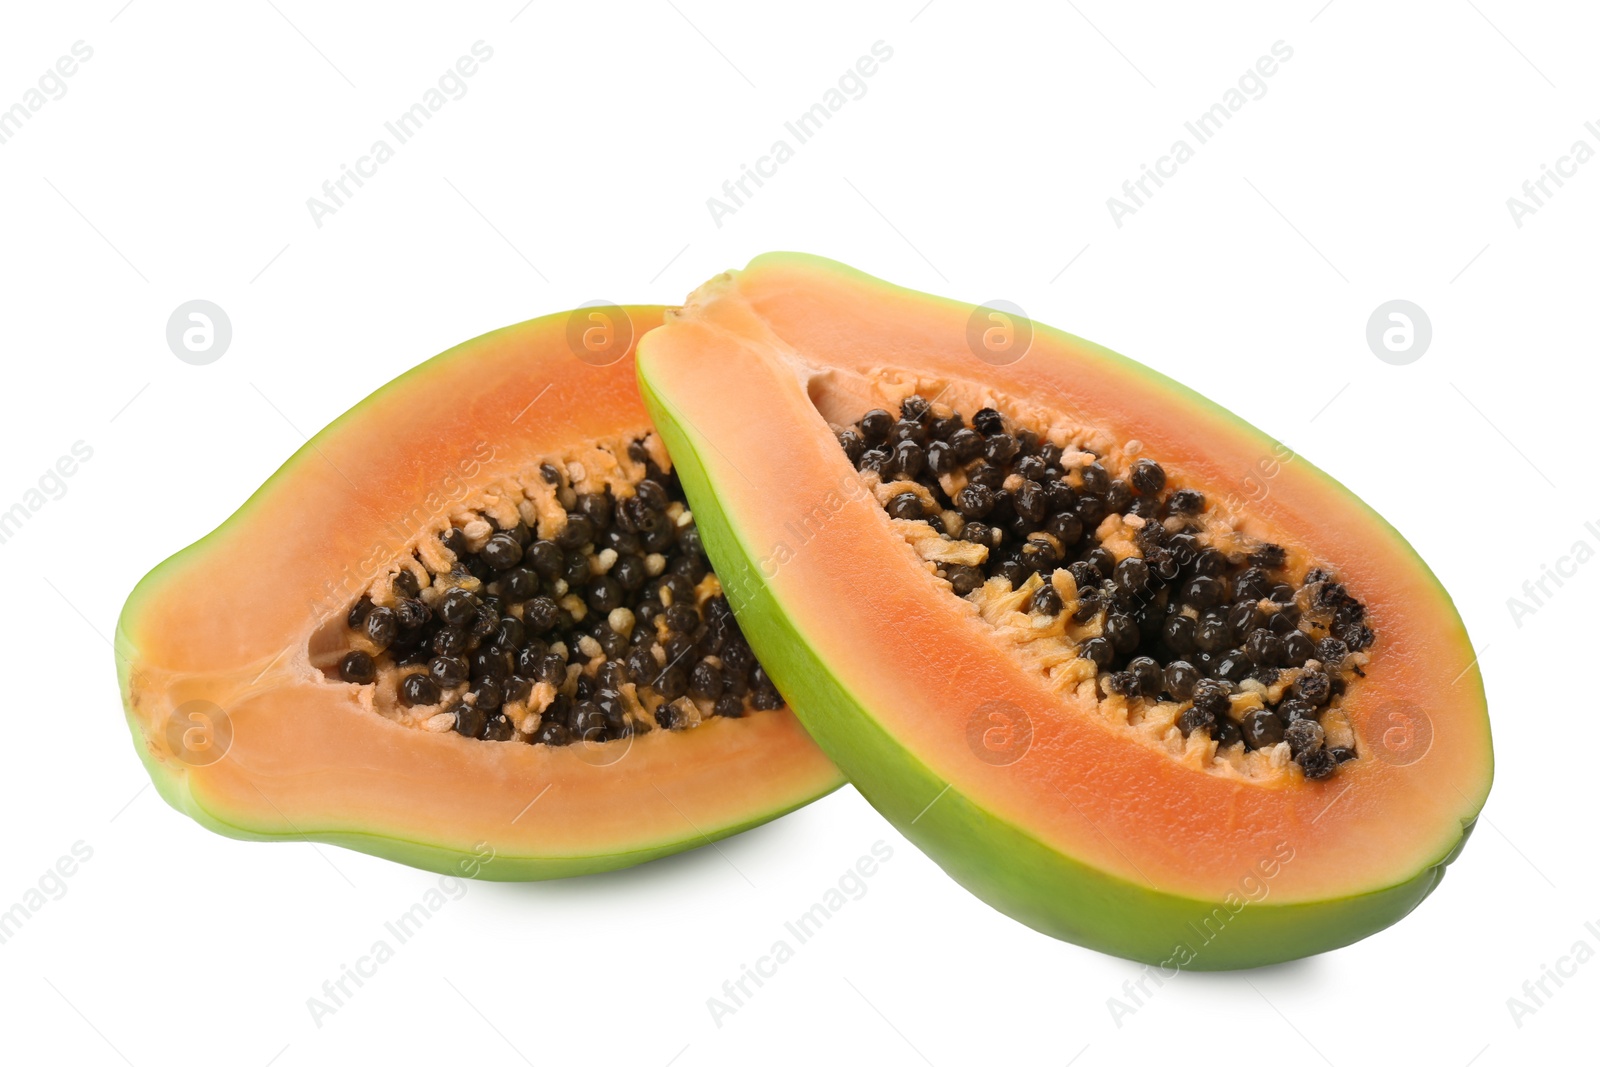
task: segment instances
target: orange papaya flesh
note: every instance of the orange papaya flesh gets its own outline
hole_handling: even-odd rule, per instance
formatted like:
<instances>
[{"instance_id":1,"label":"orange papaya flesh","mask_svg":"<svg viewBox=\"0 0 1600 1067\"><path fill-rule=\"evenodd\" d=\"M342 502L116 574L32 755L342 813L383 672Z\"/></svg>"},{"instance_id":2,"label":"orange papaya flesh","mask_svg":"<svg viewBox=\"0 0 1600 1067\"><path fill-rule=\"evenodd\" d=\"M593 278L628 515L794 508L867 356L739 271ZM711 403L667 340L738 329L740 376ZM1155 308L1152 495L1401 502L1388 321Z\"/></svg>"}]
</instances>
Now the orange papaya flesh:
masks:
<instances>
[{"instance_id":1,"label":"orange papaya flesh","mask_svg":"<svg viewBox=\"0 0 1600 1067\"><path fill-rule=\"evenodd\" d=\"M1108 350L1037 323L894 286L827 259L775 253L707 283L640 344L640 387L681 476L711 557L750 641L809 731L872 804L964 886L1000 910L1055 937L1162 966L1217 970L1286 960L1346 945L1399 920L1431 891L1466 840L1492 783L1492 752L1485 698L1468 635L1444 588L1394 529L1328 474L1195 392ZM1058 622L993 594L993 579L963 598L884 506L878 480L855 469L836 436L874 408L893 410L912 395L935 400L935 417L992 407L1067 449L1090 442L1112 474L1127 474L1135 455L1159 460L1171 484L1204 494L1207 539L1241 553L1246 545L1280 545L1297 574L1330 567L1375 634L1326 717L1357 757L1314 779L1282 748L1246 751L1178 727L1180 703L1112 694ZM1024 354L988 349L978 338L993 323L1026 339ZM1026 632L1042 617L1047 641Z\"/></svg>"},{"instance_id":2,"label":"orange papaya flesh","mask_svg":"<svg viewBox=\"0 0 1600 1067\"><path fill-rule=\"evenodd\" d=\"M711 702L677 698L688 711L665 730L641 719L666 702L630 686L631 719L619 738L542 744L510 721L536 727L541 714L504 696L501 726L510 740L483 740L438 727L463 690L482 695L479 682L438 693L437 707L408 707L395 696L398 674L416 672L348 626L347 612L364 597L383 598L402 563L439 588L449 577L486 598L495 588L446 567L437 575L419 565L419 544L512 503L535 522L524 536L557 536L566 515L530 513L517 489L543 482L540 466L576 455L621 457L587 480L626 496L642 472L625 447L644 441L666 467L634 383L633 341L663 318L659 306L602 309L600 346L590 345L592 310L549 316L484 335L438 356L385 386L315 436L217 530L158 566L134 589L117 624L116 647L123 698L136 749L165 800L212 830L247 839L327 841L423 868L503 880L539 879L621 867L695 846L777 817L839 786L842 778L786 709L756 711L737 718L710 714ZM365 648L375 656L380 676L370 684L349 684L339 675L343 656ZM571 648L569 690L588 654ZM561 489L575 476L562 466Z\"/></svg>"}]
</instances>

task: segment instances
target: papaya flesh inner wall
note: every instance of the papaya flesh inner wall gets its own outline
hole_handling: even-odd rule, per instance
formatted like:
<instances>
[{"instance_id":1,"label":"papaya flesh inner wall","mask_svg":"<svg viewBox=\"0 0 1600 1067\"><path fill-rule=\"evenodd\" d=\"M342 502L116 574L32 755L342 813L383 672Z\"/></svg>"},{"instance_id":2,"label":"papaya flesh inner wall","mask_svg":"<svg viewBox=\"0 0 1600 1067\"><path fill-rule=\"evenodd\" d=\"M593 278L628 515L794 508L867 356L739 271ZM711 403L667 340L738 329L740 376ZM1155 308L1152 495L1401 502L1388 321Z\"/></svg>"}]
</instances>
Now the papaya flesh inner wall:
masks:
<instances>
[{"instance_id":1,"label":"papaya flesh inner wall","mask_svg":"<svg viewBox=\"0 0 1600 1067\"><path fill-rule=\"evenodd\" d=\"M378 577L342 618L312 636L311 661L332 680L366 687L373 712L408 727L493 741L555 746L618 741L656 729L691 730L713 716L736 718L783 707L782 699L746 644L706 558L692 515L654 431L593 442L541 460L519 479L485 488L475 502L416 535L406 556Z\"/></svg>"},{"instance_id":2,"label":"papaya flesh inner wall","mask_svg":"<svg viewBox=\"0 0 1600 1067\"><path fill-rule=\"evenodd\" d=\"M1361 754L1362 743L1341 707L1345 694L1361 682L1376 635L1362 605L1337 580L1336 563L1241 533L1228 513L1134 440L1118 440L1075 420L959 382L921 383L931 400L888 376L813 395L860 477L924 564L950 591L974 604L996 639L1058 692L1088 699L1106 722L1177 760L1215 774L1268 785L1294 775L1321 780ZM965 417L958 408L987 400Z\"/></svg>"}]
</instances>

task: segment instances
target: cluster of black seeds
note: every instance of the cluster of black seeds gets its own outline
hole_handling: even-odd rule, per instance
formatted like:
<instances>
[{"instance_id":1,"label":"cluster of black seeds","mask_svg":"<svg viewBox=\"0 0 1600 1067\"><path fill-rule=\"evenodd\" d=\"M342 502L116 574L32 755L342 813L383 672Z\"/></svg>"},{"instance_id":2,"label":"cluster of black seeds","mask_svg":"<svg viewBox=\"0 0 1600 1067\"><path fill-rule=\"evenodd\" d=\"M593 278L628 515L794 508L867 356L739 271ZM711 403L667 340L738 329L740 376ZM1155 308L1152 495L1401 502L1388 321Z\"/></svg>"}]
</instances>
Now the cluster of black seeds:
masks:
<instances>
[{"instance_id":1,"label":"cluster of black seeds","mask_svg":"<svg viewBox=\"0 0 1600 1067\"><path fill-rule=\"evenodd\" d=\"M444 594L425 597L415 574L405 568L392 575L393 606L377 606L365 595L350 610L347 623L380 650L376 656L359 648L344 654L337 672L346 683L371 684L387 664L400 668L397 697L401 706L445 705L459 734L487 740L510 741L519 733L503 709L507 703L527 702L540 682L558 690L526 741L550 745L621 739L656 726L674 731L690 725L679 699L688 696L718 716L740 719L750 710L774 710L784 703L739 630L725 597L716 594L697 604L696 588L711 571L695 525L673 523L667 510L684 500L677 477L656 467L641 440L629 447L629 456L647 469L631 495L578 493L556 538L539 540L525 523L497 529L477 553L470 552L463 529L454 526L439 539L456 560L448 576L432 575ZM632 682L641 708L650 692L661 700L649 719L629 710L623 691ZM559 491L571 488L561 467L545 463L540 475ZM582 620L560 602L575 594L585 605ZM608 549L616 558L603 572L593 562ZM613 629L611 619L631 615L631 628Z\"/></svg>"},{"instance_id":2,"label":"cluster of black seeds","mask_svg":"<svg viewBox=\"0 0 1600 1067\"><path fill-rule=\"evenodd\" d=\"M1321 716L1338 702L1361 666L1352 658L1375 640L1362 604L1322 569L1312 569L1296 584L1287 575L1287 553L1281 546L1260 542L1244 554L1228 554L1206 543L1207 501L1196 489L1168 488L1166 471L1152 459L1135 459L1124 477L1114 476L1088 447L1071 449L1094 459L1069 463L1066 450L1012 424L994 408L982 408L968 422L957 412L939 416L922 396L905 398L898 416L875 408L836 437L857 470L875 472L883 483L912 482L926 490L934 504L910 489L892 495L884 506L892 517L926 523L947 539L983 545L989 551L982 565L939 563L937 572L963 597L996 577L1019 589L1036 573L1043 579L1028 604L1030 613L1058 616L1065 608L1049 578L1066 567L1080 596L1070 622L1100 631L1082 643L1079 654L1095 664L1100 690L1130 698L1186 704L1176 722L1183 734L1206 730L1220 745L1261 749L1285 742L1307 778L1322 779L1358 753L1348 747L1326 747ZM1280 698L1235 719L1230 698L1249 678L1272 686L1288 668L1298 672ZM1136 554L1118 560L1098 537L1102 521L1112 515L1137 516Z\"/></svg>"}]
</instances>

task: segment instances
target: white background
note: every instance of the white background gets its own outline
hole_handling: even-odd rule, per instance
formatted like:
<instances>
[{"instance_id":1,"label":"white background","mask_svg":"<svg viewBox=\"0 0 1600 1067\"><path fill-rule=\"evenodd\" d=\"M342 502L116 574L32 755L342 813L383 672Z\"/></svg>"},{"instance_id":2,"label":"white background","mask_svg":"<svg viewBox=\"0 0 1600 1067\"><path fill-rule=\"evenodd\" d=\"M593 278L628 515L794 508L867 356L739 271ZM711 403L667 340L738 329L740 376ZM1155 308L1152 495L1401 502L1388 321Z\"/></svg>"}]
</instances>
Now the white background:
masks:
<instances>
[{"instance_id":1,"label":"white background","mask_svg":"<svg viewBox=\"0 0 1600 1067\"><path fill-rule=\"evenodd\" d=\"M350 1062L1084 1064L1271 1060L1330 1064L1592 1062L1600 962L1587 963L1519 1026L1506 1001L1581 940L1600 950L1595 823L1593 617L1600 562L1587 564L1519 627L1506 601L1593 531L1595 242L1600 162L1585 166L1518 228L1505 202L1600 119L1593 10L1492 0L1207 5L808 3L785 14L710 0L612 4L340 5L102 0L7 7L0 19L0 108L10 106L79 39L94 55L0 150L0 300L6 377L0 511L81 440L94 455L0 552L8 582L2 911L80 841L93 855L0 951L0 1047L9 1063L280 1064ZM966 895L847 789L791 817L723 844L619 874L531 886L474 884L319 1028L306 1006L438 877L331 847L234 843L177 816L149 788L122 721L107 634L140 574L221 521L312 432L406 367L481 331L592 300L675 302L708 276L778 247L823 253L907 285L978 301L996 298L1148 362L1238 411L1358 491L1408 535L1453 593L1482 652L1499 756L1497 782L1474 839L1433 898L1391 931L1330 955L1248 974L1182 976L1119 1020L1107 1005L1139 966L1038 936ZM894 858L747 1006L715 1026L705 1004L880 839ZM494 58L320 229L305 204L480 39ZM1116 227L1105 203L1281 39L1294 56L1143 208ZM894 56L754 197L717 226L705 203L881 39ZM164 341L167 316L195 297L226 309L234 341L211 366L180 363ZM1434 341L1411 366L1380 363L1364 341L1368 315L1394 297L1426 309Z\"/></svg>"}]
</instances>

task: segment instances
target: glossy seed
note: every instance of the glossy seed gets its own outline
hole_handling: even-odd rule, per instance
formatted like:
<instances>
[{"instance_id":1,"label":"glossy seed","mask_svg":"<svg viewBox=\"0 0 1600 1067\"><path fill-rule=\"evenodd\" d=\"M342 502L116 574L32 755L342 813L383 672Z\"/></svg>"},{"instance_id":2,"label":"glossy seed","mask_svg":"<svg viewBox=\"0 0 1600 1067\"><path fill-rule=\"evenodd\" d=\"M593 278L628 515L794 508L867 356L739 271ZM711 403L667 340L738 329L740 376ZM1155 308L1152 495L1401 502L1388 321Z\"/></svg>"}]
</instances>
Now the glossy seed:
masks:
<instances>
[{"instance_id":1,"label":"glossy seed","mask_svg":"<svg viewBox=\"0 0 1600 1067\"><path fill-rule=\"evenodd\" d=\"M1284 642L1268 630L1260 629L1249 634L1244 645L1244 652L1258 665L1272 666L1280 662L1284 656Z\"/></svg>"},{"instance_id":2,"label":"glossy seed","mask_svg":"<svg viewBox=\"0 0 1600 1067\"><path fill-rule=\"evenodd\" d=\"M1010 464L1017 455L1019 448L1015 437L1002 433L986 438L983 453L986 460L990 463L1003 468Z\"/></svg>"},{"instance_id":3,"label":"glossy seed","mask_svg":"<svg viewBox=\"0 0 1600 1067\"><path fill-rule=\"evenodd\" d=\"M723 694L723 681L721 669L712 663L703 661L694 667L689 679L689 693L696 698L715 701Z\"/></svg>"},{"instance_id":4,"label":"glossy seed","mask_svg":"<svg viewBox=\"0 0 1600 1067\"><path fill-rule=\"evenodd\" d=\"M975 412L971 421L976 431L985 436L1000 434L1004 432L1004 418L996 409L989 407L984 407Z\"/></svg>"},{"instance_id":5,"label":"glossy seed","mask_svg":"<svg viewBox=\"0 0 1600 1067\"><path fill-rule=\"evenodd\" d=\"M1084 642L1080 649L1080 656L1091 661L1101 668L1109 666L1115 654L1115 650L1112 644L1107 638L1097 637Z\"/></svg>"},{"instance_id":6,"label":"glossy seed","mask_svg":"<svg viewBox=\"0 0 1600 1067\"><path fill-rule=\"evenodd\" d=\"M1300 676L1295 685L1297 696L1314 707L1321 707L1327 703L1331 695L1331 685L1329 677L1325 673L1308 671Z\"/></svg>"},{"instance_id":7,"label":"glossy seed","mask_svg":"<svg viewBox=\"0 0 1600 1067\"><path fill-rule=\"evenodd\" d=\"M658 672L651 682L651 686L664 700L673 701L686 694L688 686L687 675L683 668L676 664L670 663L667 667Z\"/></svg>"},{"instance_id":8,"label":"glossy seed","mask_svg":"<svg viewBox=\"0 0 1600 1067\"><path fill-rule=\"evenodd\" d=\"M1117 652L1125 654L1130 653L1137 647L1140 634L1137 624L1127 615L1112 615L1107 618L1103 633L1111 642Z\"/></svg>"},{"instance_id":9,"label":"glossy seed","mask_svg":"<svg viewBox=\"0 0 1600 1067\"><path fill-rule=\"evenodd\" d=\"M1196 514L1203 510L1205 503L1205 497L1196 490L1180 489L1171 494L1168 499L1168 510L1175 514Z\"/></svg>"},{"instance_id":10,"label":"glossy seed","mask_svg":"<svg viewBox=\"0 0 1600 1067\"><path fill-rule=\"evenodd\" d=\"M617 579L609 575L602 575L594 580L589 586L585 595L586 603L591 610L603 616L623 605L625 590Z\"/></svg>"},{"instance_id":11,"label":"glossy seed","mask_svg":"<svg viewBox=\"0 0 1600 1067\"><path fill-rule=\"evenodd\" d=\"M1037 481L1025 480L1014 493L1012 500L1013 507L1017 515L1031 524L1037 524L1043 522L1048 512L1048 501L1044 489Z\"/></svg>"},{"instance_id":12,"label":"glossy seed","mask_svg":"<svg viewBox=\"0 0 1600 1067\"><path fill-rule=\"evenodd\" d=\"M997 491L1001 489L1008 475L1004 468L992 465L985 462L980 462L972 467L967 473L969 484L975 484L984 486L989 489Z\"/></svg>"},{"instance_id":13,"label":"glossy seed","mask_svg":"<svg viewBox=\"0 0 1600 1067\"><path fill-rule=\"evenodd\" d=\"M1113 577L1119 589L1131 595L1138 596L1148 593L1151 579L1149 567L1142 558L1131 556L1123 559L1115 565Z\"/></svg>"},{"instance_id":14,"label":"glossy seed","mask_svg":"<svg viewBox=\"0 0 1600 1067\"><path fill-rule=\"evenodd\" d=\"M873 409L862 416L858 426L862 437L868 445L876 445L885 441L894 421L891 415L883 409Z\"/></svg>"},{"instance_id":15,"label":"glossy seed","mask_svg":"<svg viewBox=\"0 0 1600 1067\"><path fill-rule=\"evenodd\" d=\"M557 747L568 745L572 742L572 737L565 724L557 721L541 721L531 738L533 743Z\"/></svg>"},{"instance_id":16,"label":"glossy seed","mask_svg":"<svg viewBox=\"0 0 1600 1067\"><path fill-rule=\"evenodd\" d=\"M1098 462L1092 462L1081 469L1079 473L1085 491L1096 496L1102 496L1109 491L1111 484L1111 477L1105 468Z\"/></svg>"},{"instance_id":17,"label":"glossy seed","mask_svg":"<svg viewBox=\"0 0 1600 1067\"><path fill-rule=\"evenodd\" d=\"M580 548L592 540L594 531L590 519L579 513L572 513L567 515L566 523L556 537L556 543L561 547L567 549Z\"/></svg>"},{"instance_id":18,"label":"glossy seed","mask_svg":"<svg viewBox=\"0 0 1600 1067\"><path fill-rule=\"evenodd\" d=\"M1333 753L1325 749L1318 749L1307 752L1296 760L1309 780L1319 780L1331 776L1336 770L1339 760Z\"/></svg>"},{"instance_id":19,"label":"glossy seed","mask_svg":"<svg viewBox=\"0 0 1600 1067\"><path fill-rule=\"evenodd\" d=\"M1161 633L1163 642L1170 651L1177 655L1185 655L1195 650L1198 625L1194 617L1181 614L1175 614L1168 617L1164 622Z\"/></svg>"},{"instance_id":20,"label":"glossy seed","mask_svg":"<svg viewBox=\"0 0 1600 1067\"><path fill-rule=\"evenodd\" d=\"M368 684L375 680L376 674L376 666L372 656L363 651L355 650L346 654L341 660L339 670L341 679L346 682L356 684Z\"/></svg>"},{"instance_id":21,"label":"glossy seed","mask_svg":"<svg viewBox=\"0 0 1600 1067\"><path fill-rule=\"evenodd\" d=\"M523 620L527 628L535 634L547 633L562 621L565 612L548 596L539 596L528 602L524 610Z\"/></svg>"},{"instance_id":22,"label":"glossy seed","mask_svg":"<svg viewBox=\"0 0 1600 1067\"><path fill-rule=\"evenodd\" d=\"M965 519L979 519L988 514L994 507L994 492L983 484L972 483L963 488L957 495L954 501L956 508Z\"/></svg>"},{"instance_id":23,"label":"glossy seed","mask_svg":"<svg viewBox=\"0 0 1600 1067\"><path fill-rule=\"evenodd\" d=\"M1105 501L1098 497L1091 495L1082 495L1076 502L1074 506L1074 513L1086 531L1094 531L1100 524L1106 514L1106 508Z\"/></svg>"},{"instance_id":24,"label":"glossy seed","mask_svg":"<svg viewBox=\"0 0 1600 1067\"><path fill-rule=\"evenodd\" d=\"M1217 721L1216 714L1209 710L1197 706L1192 706L1181 713L1177 720L1177 726L1186 738L1196 730L1209 730Z\"/></svg>"},{"instance_id":25,"label":"glossy seed","mask_svg":"<svg viewBox=\"0 0 1600 1067\"><path fill-rule=\"evenodd\" d=\"M1116 561L1114 556L1106 549L1097 545L1085 553L1082 560L1089 564L1094 570L1097 581L1112 577Z\"/></svg>"},{"instance_id":26,"label":"glossy seed","mask_svg":"<svg viewBox=\"0 0 1600 1067\"><path fill-rule=\"evenodd\" d=\"M1297 629L1281 640L1282 652L1281 662L1288 667L1301 667L1317 653L1315 646L1309 635ZM1337 668L1337 662L1333 667Z\"/></svg>"},{"instance_id":27,"label":"glossy seed","mask_svg":"<svg viewBox=\"0 0 1600 1067\"><path fill-rule=\"evenodd\" d=\"M481 639L487 637L497 629L500 620L497 610L489 604L481 604L467 628L470 637Z\"/></svg>"},{"instance_id":28,"label":"glossy seed","mask_svg":"<svg viewBox=\"0 0 1600 1067\"><path fill-rule=\"evenodd\" d=\"M1257 749L1271 747L1283 740L1284 726L1281 720L1271 711L1265 708L1256 708L1246 714L1242 722L1242 730L1245 742L1250 749Z\"/></svg>"},{"instance_id":29,"label":"glossy seed","mask_svg":"<svg viewBox=\"0 0 1600 1067\"><path fill-rule=\"evenodd\" d=\"M1140 695L1151 698L1158 696L1164 688L1165 678L1162 668L1153 658L1146 656L1139 656L1128 661L1127 670L1137 682L1137 690Z\"/></svg>"},{"instance_id":30,"label":"glossy seed","mask_svg":"<svg viewBox=\"0 0 1600 1067\"><path fill-rule=\"evenodd\" d=\"M469 665L462 657L453 655L434 656L429 662L429 675L440 688L453 688L465 682L469 675Z\"/></svg>"},{"instance_id":31,"label":"glossy seed","mask_svg":"<svg viewBox=\"0 0 1600 1067\"><path fill-rule=\"evenodd\" d=\"M1256 547L1249 555L1249 561L1252 565L1268 570L1273 570L1283 567L1287 558L1286 550L1282 546L1275 544L1265 543Z\"/></svg>"},{"instance_id":32,"label":"glossy seed","mask_svg":"<svg viewBox=\"0 0 1600 1067\"><path fill-rule=\"evenodd\" d=\"M398 633L399 627L397 618L393 610L386 607L376 607L367 615L364 625L366 636L372 643L380 648L385 648L393 642Z\"/></svg>"},{"instance_id":33,"label":"glossy seed","mask_svg":"<svg viewBox=\"0 0 1600 1067\"><path fill-rule=\"evenodd\" d=\"M1236 641L1243 641L1261 625L1261 616L1255 601L1234 603L1228 610L1226 616L1227 627Z\"/></svg>"},{"instance_id":34,"label":"glossy seed","mask_svg":"<svg viewBox=\"0 0 1600 1067\"><path fill-rule=\"evenodd\" d=\"M469 638L465 630L453 627L448 627L435 631L427 644L428 649L436 655L443 656L456 656L467 650Z\"/></svg>"},{"instance_id":35,"label":"glossy seed","mask_svg":"<svg viewBox=\"0 0 1600 1067\"><path fill-rule=\"evenodd\" d=\"M1323 663L1324 667L1330 669L1339 669L1348 653L1348 649L1343 641L1335 637L1327 637L1318 642L1316 648L1316 658Z\"/></svg>"},{"instance_id":36,"label":"glossy seed","mask_svg":"<svg viewBox=\"0 0 1600 1067\"><path fill-rule=\"evenodd\" d=\"M1295 722L1304 719L1316 720L1318 710L1304 701L1296 698L1288 698L1279 703L1276 709L1276 714L1285 725L1291 725Z\"/></svg>"},{"instance_id":37,"label":"glossy seed","mask_svg":"<svg viewBox=\"0 0 1600 1067\"><path fill-rule=\"evenodd\" d=\"M925 451L927 469L937 475L951 473L958 465L952 449L948 442L936 440L927 445Z\"/></svg>"},{"instance_id":38,"label":"glossy seed","mask_svg":"<svg viewBox=\"0 0 1600 1067\"><path fill-rule=\"evenodd\" d=\"M1166 666L1163 679L1166 692L1175 700L1180 702L1192 699L1197 684L1200 680L1200 673L1193 665L1184 660L1175 660Z\"/></svg>"},{"instance_id":39,"label":"glossy seed","mask_svg":"<svg viewBox=\"0 0 1600 1067\"><path fill-rule=\"evenodd\" d=\"M658 481L652 478L646 478L638 483L635 487L635 496L645 507L653 511L663 511L670 505L670 498L664 486Z\"/></svg>"},{"instance_id":40,"label":"glossy seed","mask_svg":"<svg viewBox=\"0 0 1600 1067\"><path fill-rule=\"evenodd\" d=\"M973 592L983 584L984 578L983 572L977 566L965 565L953 565L947 569L947 577L956 595L964 597Z\"/></svg>"},{"instance_id":41,"label":"glossy seed","mask_svg":"<svg viewBox=\"0 0 1600 1067\"><path fill-rule=\"evenodd\" d=\"M1106 691L1130 699L1138 696L1139 684L1137 679L1131 671L1124 670L1102 676Z\"/></svg>"},{"instance_id":42,"label":"glossy seed","mask_svg":"<svg viewBox=\"0 0 1600 1067\"><path fill-rule=\"evenodd\" d=\"M350 628L354 629L362 626L373 607L370 597L363 595L350 609L347 615L347 624Z\"/></svg>"},{"instance_id":43,"label":"glossy seed","mask_svg":"<svg viewBox=\"0 0 1600 1067\"><path fill-rule=\"evenodd\" d=\"M924 510L922 499L914 492L903 492L891 498L887 509L892 517L905 520L917 520L923 518Z\"/></svg>"},{"instance_id":44,"label":"glossy seed","mask_svg":"<svg viewBox=\"0 0 1600 1067\"><path fill-rule=\"evenodd\" d=\"M1184 585L1182 595L1183 601L1200 611L1217 606L1225 601L1226 588L1219 579L1202 575L1194 578Z\"/></svg>"},{"instance_id":45,"label":"glossy seed","mask_svg":"<svg viewBox=\"0 0 1600 1067\"><path fill-rule=\"evenodd\" d=\"M853 429L846 429L841 431L836 435L839 443L852 465L858 464L866 449L865 441L859 432Z\"/></svg>"},{"instance_id":46,"label":"glossy seed","mask_svg":"<svg viewBox=\"0 0 1600 1067\"><path fill-rule=\"evenodd\" d=\"M1292 756L1298 760L1307 753L1322 748L1324 741L1324 731L1320 724L1311 719L1297 719L1284 729L1284 739L1289 743Z\"/></svg>"},{"instance_id":47,"label":"glossy seed","mask_svg":"<svg viewBox=\"0 0 1600 1067\"><path fill-rule=\"evenodd\" d=\"M511 570L500 579L500 586L510 602L517 603L526 601L537 593L540 587L537 572L525 566L521 566Z\"/></svg>"},{"instance_id":48,"label":"glossy seed","mask_svg":"<svg viewBox=\"0 0 1600 1067\"><path fill-rule=\"evenodd\" d=\"M1045 531L1054 536L1063 547L1069 548L1079 543L1083 535L1083 523L1074 513L1062 511L1048 517L1044 527Z\"/></svg>"},{"instance_id":49,"label":"glossy seed","mask_svg":"<svg viewBox=\"0 0 1600 1067\"><path fill-rule=\"evenodd\" d=\"M1166 484L1166 475L1164 469L1157 463L1148 459L1140 458L1133 463L1130 473L1130 481L1133 489L1142 495L1153 496L1160 493Z\"/></svg>"},{"instance_id":50,"label":"glossy seed","mask_svg":"<svg viewBox=\"0 0 1600 1067\"><path fill-rule=\"evenodd\" d=\"M1242 743L1243 735L1240 726L1227 716L1221 716L1216 721L1211 731L1213 737L1216 741L1219 748Z\"/></svg>"},{"instance_id":51,"label":"glossy seed","mask_svg":"<svg viewBox=\"0 0 1600 1067\"><path fill-rule=\"evenodd\" d=\"M1233 635L1225 620L1214 617L1206 617L1201 620L1196 631L1195 646L1202 651L1210 653L1220 652L1227 648L1231 642Z\"/></svg>"},{"instance_id":52,"label":"glossy seed","mask_svg":"<svg viewBox=\"0 0 1600 1067\"><path fill-rule=\"evenodd\" d=\"M575 740L591 742L603 741L607 732L607 724L603 713L598 705L592 701L585 700L574 704L570 713L568 727Z\"/></svg>"},{"instance_id":53,"label":"glossy seed","mask_svg":"<svg viewBox=\"0 0 1600 1067\"><path fill-rule=\"evenodd\" d=\"M490 537L479 555L497 571L506 571L520 563L523 555L523 549L514 536L508 533L497 533Z\"/></svg>"},{"instance_id":54,"label":"glossy seed","mask_svg":"<svg viewBox=\"0 0 1600 1067\"><path fill-rule=\"evenodd\" d=\"M478 738L487 724L488 715L486 711L471 704L463 702L456 704L453 710L455 715L454 730L465 737Z\"/></svg>"},{"instance_id":55,"label":"glossy seed","mask_svg":"<svg viewBox=\"0 0 1600 1067\"><path fill-rule=\"evenodd\" d=\"M504 690L499 679L488 677L478 681L472 692L477 706L487 712L492 712L501 707L504 697Z\"/></svg>"},{"instance_id":56,"label":"glossy seed","mask_svg":"<svg viewBox=\"0 0 1600 1067\"><path fill-rule=\"evenodd\" d=\"M464 589L452 589L444 597L439 606L439 615L447 626L458 627L466 626L476 616L478 605L477 598Z\"/></svg>"},{"instance_id":57,"label":"glossy seed","mask_svg":"<svg viewBox=\"0 0 1600 1067\"><path fill-rule=\"evenodd\" d=\"M783 700L775 686L757 666L756 671L757 677L752 681L751 703L752 707L758 710L775 710L783 706Z\"/></svg>"},{"instance_id":58,"label":"glossy seed","mask_svg":"<svg viewBox=\"0 0 1600 1067\"><path fill-rule=\"evenodd\" d=\"M926 454L921 445L914 441L906 440L895 445L891 455L892 468L900 477L910 480L914 480L922 475L926 465Z\"/></svg>"},{"instance_id":59,"label":"glossy seed","mask_svg":"<svg viewBox=\"0 0 1600 1067\"><path fill-rule=\"evenodd\" d=\"M948 438L955 458L960 463L970 462L982 453L983 445L983 437L973 430L963 428L955 432Z\"/></svg>"},{"instance_id":60,"label":"glossy seed","mask_svg":"<svg viewBox=\"0 0 1600 1067\"><path fill-rule=\"evenodd\" d=\"M1215 660L1211 672L1214 678L1229 682L1240 682L1249 677L1253 668L1252 662L1242 649L1233 649L1225 652Z\"/></svg>"},{"instance_id":61,"label":"glossy seed","mask_svg":"<svg viewBox=\"0 0 1600 1067\"><path fill-rule=\"evenodd\" d=\"M1196 684L1194 692L1194 705L1216 716L1226 712L1230 704L1229 696L1231 688L1227 683L1212 679L1204 679Z\"/></svg>"},{"instance_id":62,"label":"glossy seed","mask_svg":"<svg viewBox=\"0 0 1600 1067\"><path fill-rule=\"evenodd\" d=\"M1043 483L1047 478L1047 465L1042 458L1036 455L1026 455L1018 459L1012 470L1021 478Z\"/></svg>"},{"instance_id":63,"label":"glossy seed","mask_svg":"<svg viewBox=\"0 0 1600 1067\"><path fill-rule=\"evenodd\" d=\"M927 423L916 419L902 418L892 425L888 438L891 443L910 441L920 445L926 443L930 435L930 430Z\"/></svg>"}]
</instances>

